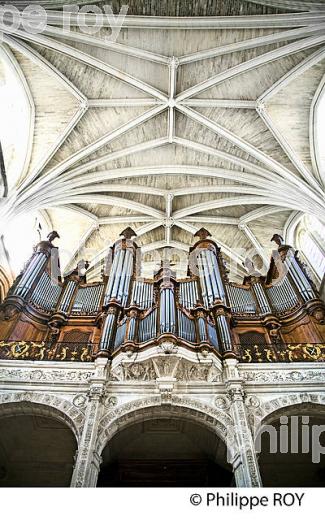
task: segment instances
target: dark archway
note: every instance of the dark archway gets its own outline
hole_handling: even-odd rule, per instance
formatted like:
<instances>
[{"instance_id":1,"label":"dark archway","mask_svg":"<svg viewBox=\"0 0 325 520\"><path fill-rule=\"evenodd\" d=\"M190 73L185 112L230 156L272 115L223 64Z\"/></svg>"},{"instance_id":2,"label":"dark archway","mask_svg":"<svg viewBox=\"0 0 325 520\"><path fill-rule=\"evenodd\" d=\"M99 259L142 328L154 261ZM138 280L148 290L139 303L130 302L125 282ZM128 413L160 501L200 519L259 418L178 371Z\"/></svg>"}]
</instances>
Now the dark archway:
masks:
<instances>
[{"instance_id":1,"label":"dark archway","mask_svg":"<svg viewBox=\"0 0 325 520\"><path fill-rule=\"evenodd\" d=\"M32 413L26 406L26 414L19 413L10 415L6 414L0 417L0 487L66 487L70 486L74 460L77 444L75 436L71 429L62 421L45 414Z\"/></svg>"},{"instance_id":2,"label":"dark archway","mask_svg":"<svg viewBox=\"0 0 325 520\"><path fill-rule=\"evenodd\" d=\"M267 487L325 487L325 456L320 453L325 450L325 407L318 405L310 405L306 404L283 408L271 414L264 422L266 430L261 435L260 451L258 442L257 447L260 452L259 463L263 485ZM273 454L270 449L270 445L273 445Z\"/></svg>"},{"instance_id":3,"label":"dark archway","mask_svg":"<svg viewBox=\"0 0 325 520\"><path fill-rule=\"evenodd\" d=\"M215 433L201 425L190 421L174 418L158 418L135 423L128 426L116 433L106 446L102 454L103 461L98 482L98 487L117 487L121 486L140 487L166 486L171 487L202 486L222 486L227 487L233 484L232 468L226 461L226 447L224 443Z\"/></svg>"}]
</instances>

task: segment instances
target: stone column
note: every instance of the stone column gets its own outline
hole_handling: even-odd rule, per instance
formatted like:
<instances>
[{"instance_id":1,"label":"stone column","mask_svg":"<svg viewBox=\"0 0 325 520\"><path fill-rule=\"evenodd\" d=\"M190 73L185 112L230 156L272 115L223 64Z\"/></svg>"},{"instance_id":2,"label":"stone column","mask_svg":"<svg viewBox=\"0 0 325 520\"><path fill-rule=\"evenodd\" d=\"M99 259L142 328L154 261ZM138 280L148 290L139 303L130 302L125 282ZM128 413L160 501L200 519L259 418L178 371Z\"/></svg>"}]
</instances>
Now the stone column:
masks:
<instances>
[{"instance_id":1,"label":"stone column","mask_svg":"<svg viewBox=\"0 0 325 520\"><path fill-rule=\"evenodd\" d=\"M238 361L235 359L225 359L225 382L227 390L231 403L230 409L234 424L233 440L235 447L234 451L235 453L232 462L237 487L261 487L262 485L257 458L255 450L254 441L249 425L244 400L244 393L243 384L239 376L238 367Z\"/></svg>"},{"instance_id":2,"label":"stone column","mask_svg":"<svg viewBox=\"0 0 325 520\"><path fill-rule=\"evenodd\" d=\"M105 387L107 372L108 360L105 358L98 358L95 362L96 369L94 377L91 380L88 396L88 400L85 417L85 423L76 456L75 464L71 482L71 487L96 487L101 462L101 458L100 454L96 452L96 448L99 424L102 413L102 399L105 394Z\"/></svg>"}]
</instances>

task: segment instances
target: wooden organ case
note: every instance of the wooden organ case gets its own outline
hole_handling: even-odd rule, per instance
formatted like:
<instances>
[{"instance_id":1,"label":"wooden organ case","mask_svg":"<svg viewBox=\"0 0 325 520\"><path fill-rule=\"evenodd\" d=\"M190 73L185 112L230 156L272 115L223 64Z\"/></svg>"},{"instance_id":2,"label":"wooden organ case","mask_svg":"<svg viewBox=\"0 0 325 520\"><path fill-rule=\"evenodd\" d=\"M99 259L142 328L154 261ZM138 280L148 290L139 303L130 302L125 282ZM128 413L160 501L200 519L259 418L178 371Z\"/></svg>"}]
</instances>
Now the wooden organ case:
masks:
<instances>
[{"instance_id":1,"label":"wooden organ case","mask_svg":"<svg viewBox=\"0 0 325 520\"><path fill-rule=\"evenodd\" d=\"M271 260L269 270L265 278L252 268L241 284L230 282L220 248L210 237L209 231L202 229L196 233L198 240L190 249L187 279L177 280L168 262L164 262L152 280L138 277L139 250L133 230L126 228L109 251L112 259L110 273L99 282L87 283L85 273L74 270L62 280L58 272L58 249L52 242L60 236L54 231L34 248L34 253L14 283L0 308L0 357L17 359L90 361L97 356L114 356L122 350L147 349L151 346L161 344L180 345L192 351L213 352L219 357L236 357L243 362L325 361L325 306L293 248L285 244L279 234L272 237L278 247Z\"/></svg>"}]
</instances>

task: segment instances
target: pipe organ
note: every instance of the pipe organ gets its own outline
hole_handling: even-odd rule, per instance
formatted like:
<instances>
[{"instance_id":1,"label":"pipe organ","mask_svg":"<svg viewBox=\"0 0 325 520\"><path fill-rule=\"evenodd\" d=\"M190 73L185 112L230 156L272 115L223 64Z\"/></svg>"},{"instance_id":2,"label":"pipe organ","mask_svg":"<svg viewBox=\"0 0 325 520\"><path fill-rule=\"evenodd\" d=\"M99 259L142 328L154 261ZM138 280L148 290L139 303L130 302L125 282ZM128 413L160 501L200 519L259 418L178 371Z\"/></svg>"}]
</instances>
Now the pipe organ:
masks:
<instances>
[{"instance_id":1,"label":"pipe organ","mask_svg":"<svg viewBox=\"0 0 325 520\"><path fill-rule=\"evenodd\" d=\"M48 261L48 256L47 252L42 252L44 251L40 250L35 252L35 253L30 260L25 271L22 275L20 280L18 281L17 285L14 289L14 294L24 299L29 295L37 278L43 273L43 270Z\"/></svg>"},{"instance_id":2,"label":"pipe organ","mask_svg":"<svg viewBox=\"0 0 325 520\"><path fill-rule=\"evenodd\" d=\"M33 255L17 278L0 308L0 341L27 341L42 342L50 347L61 344L68 345L66 339L72 331L75 337L88 337L93 356L104 355L113 356L122 349L132 350L146 348L165 341L193 350L197 349L214 352L218 355L235 356L239 345L247 345L247 337L261 337L266 345L306 342L319 343L325 339L324 319L325 307L296 253L279 239L276 259L272 258L267 276L263 276L254 270L254 275L247 275L241 284L229 281L227 269L220 249L207 231L202 229L196 233L197 241L190 249L188 275L185 279L177 280L168 262L164 262L152 280L139 277L137 262L139 250L134 232L128 227L107 253L111 260L110 273L99 282L87 283L87 273L80 274L76 269L62 279L59 273L55 278L50 270L58 263L51 260L58 250L52 243L59 235L55 232L36 246Z\"/></svg>"},{"instance_id":3,"label":"pipe organ","mask_svg":"<svg viewBox=\"0 0 325 520\"><path fill-rule=\"evenodd\" d=\"M71 309L71 313L75 315L91 315L95 314L99 311L104 285L100 283L89 286L84 286L79 287L76 293L73 304Z\"/></svg>"}]
</instances>

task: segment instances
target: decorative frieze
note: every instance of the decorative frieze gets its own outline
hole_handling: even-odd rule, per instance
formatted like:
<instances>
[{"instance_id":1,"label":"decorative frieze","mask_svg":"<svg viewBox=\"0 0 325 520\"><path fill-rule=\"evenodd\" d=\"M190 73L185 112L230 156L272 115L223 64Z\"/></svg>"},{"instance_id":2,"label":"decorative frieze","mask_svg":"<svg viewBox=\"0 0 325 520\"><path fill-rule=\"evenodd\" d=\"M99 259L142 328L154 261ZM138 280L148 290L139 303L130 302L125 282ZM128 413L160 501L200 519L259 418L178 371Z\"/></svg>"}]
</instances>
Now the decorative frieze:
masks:
<instances>
[{"instance_id":1,"label":"decorative frieze","mask_svg":"<svg viewBox=\"0 0 325 520\"><path fill-rule=\"evenodd\" d=\"M39 368L32 369L27 367L25 368L0 368L0 381L21 382L26 382L30 381L37 382L63 382L84 384L88 383L94 372L89 370L84 370Z\"/></svg>"},{"instance_id":2,"label":"decorative frieze","mask_svg":"<svg viewBox=\"0 0 325 520\"><path fill-rule=\"evenodd\" d=\"M320 369L292 370L281 369L277 370L266 370L261 369L257 370L248 370L250 371L241 370L240 374L245 383L250 384L261 384L294 383L294 384L310 382L320 383L324 383L325 379L325 370Z\"/></svg>"},{"instance_id":3,"label":"decorative frieze","mask_svg":"<svg viewBox=\"0 0 325 520\"><path fill-rule=\"evenodd\" d=\"M218 382L222 381L220 370L211 360L206 360L195 363L172 355L161 357L155 357L142 362L137 362L125 359L111 370L110 377L112 381L154 381L158 378L165 377L175 377L178 381L191 382Z\"/></svg>"}]
</instances>

